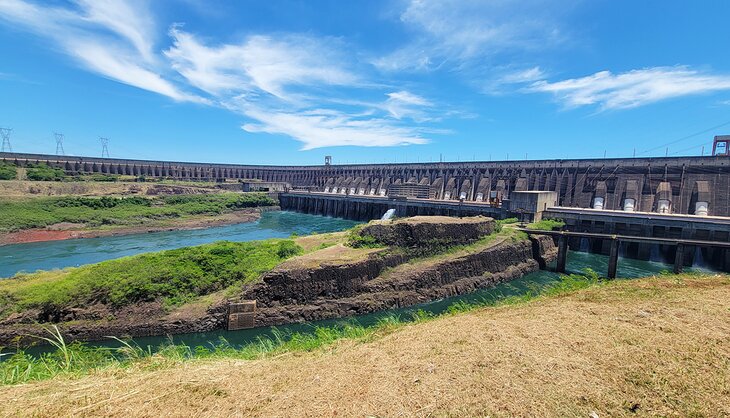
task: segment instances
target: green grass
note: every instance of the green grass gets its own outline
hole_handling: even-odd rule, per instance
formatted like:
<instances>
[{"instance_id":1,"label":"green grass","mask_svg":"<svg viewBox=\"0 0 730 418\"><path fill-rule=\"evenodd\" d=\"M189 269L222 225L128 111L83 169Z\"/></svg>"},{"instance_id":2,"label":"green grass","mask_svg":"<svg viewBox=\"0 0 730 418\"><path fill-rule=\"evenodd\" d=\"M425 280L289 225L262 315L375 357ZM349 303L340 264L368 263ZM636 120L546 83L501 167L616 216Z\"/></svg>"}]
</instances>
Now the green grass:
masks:
<instances>
[{"instance_id":1,"label":"green grass","mask_svg":"<svg viewBox=\"0 0 730 418\"><path fill-rule=\"evenodd\" d=\"M317 327L310 333L295 333L288 335L275 331L273 337L261 337L255 342L236 348L223 339L206 347L169 344L153 352L150 347L144 348L125 341L120 348L91 347L79 342L67 344L55 327L48 329L49 335L43 337L46 341L56 347L55 351L35 357L21 351L5 354L8 358L0 364L0 384L9 385L47 379L58 376L77 377L98 371L132 368L146 370L172 366L195 359L237 359L252 360L290 352L311 351L343 339L366 341L394 331L409 323L429 321L445 316L456 315L489 306L522 304L543 297L554 297L591 287L605 285L594 272L587 271L585 275L575 275L563 276L556 282L533 289L519 296L506 297L500 300L469 303L458 302L450 306L443 314L437 315L420 310L413 313L410 317L386 316L373 326L365 327L354 322L328 327Z\"/></svg>"},{"instance_id":2,"label":"green grass","mask_svg":"<svg viewBox=\"0 0 730 418\"><path fill-rule=\"evenodd\" d=\"M263 193L221 193L215 194L181 195L151 198L137 197L124 197L120 198L110 197L95 198L83 197L53 197L18 200L0 201L0 232L10 232L24 229L39 228L62 222L82 223L89 227L97 227L109 225L141 225L147 222L179 218L184 216L206 214L214 215L245 208L274 205L276 202Z\"/></svg>"},{"instance_id":3,"label":"green grass","mask_svg":"<svg viewBox=\"0 0 730 418\"><path fill-rule=\"evenodd\" d=\"M69 308L88 306L99 303L115 307L119 307L145 301L161 300L168 305L179 305L201 296L244 283L253 282L263 273L270 270L284 260L302 252L301 248L292 241L272 239L252 242L230 242L224 241L198 246L138 255L68 269L17 275L13 278L0 280L0 317L16 312L34 309L40 310L42 318L57 320L60 313Z\"/></svg>"},{"instance_id":4,"label":"green grass","mask_svg":"<svg viewBox=\"0 0 730 418\"><path fill-rule=\"evenodd\" d=\"M566 225L562 220L545 219L538 222L532 223L526 226L528 229L549 231L553 230L560 229Z\"/></svg>"}]
</instances>

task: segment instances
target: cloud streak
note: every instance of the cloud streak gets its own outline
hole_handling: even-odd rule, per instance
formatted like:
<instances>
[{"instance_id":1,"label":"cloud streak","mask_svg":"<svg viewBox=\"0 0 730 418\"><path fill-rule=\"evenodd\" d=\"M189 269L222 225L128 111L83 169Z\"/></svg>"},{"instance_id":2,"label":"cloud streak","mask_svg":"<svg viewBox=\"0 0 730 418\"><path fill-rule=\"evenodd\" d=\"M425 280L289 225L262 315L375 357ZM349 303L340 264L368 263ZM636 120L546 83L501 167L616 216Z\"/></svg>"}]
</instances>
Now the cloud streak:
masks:
<instances>
[{"instance_id":1,"label":"cloud streak","mask_svg":"<svg viewBox=\"0 0 730 418\"><path fill-rule=\"evenodd\" d=\"M178 101L207 102L203 98L185 92L162 76L157 58L153 52L154 24L148 17L150 13L145 2L128 2L116 0L78 0L74 8L46 7L20 0L3 0L0 4L0 19L8 21L21 28L52 40L60 46L66 54L70 56L87 69L108 78L133 86L164 95Z\"/></svg>"},{"instance_id":2,"label":"cloud streak","mask_svg":"<svg viewBox=\"0 0 730 418\"><path fill-rule=\"evenodd\" d=\"M497 0L493 1L463 0L458 2L437 0L411 0L399 16L401 22L414 34L411 42L387 55L374 59L372 64L384 71L413 71L434 70L446 66L450 69L480 65L500 54L510 55L525 51L543 49L562 42L565 36L552 13L554 6L548 0ZM561 5L560 10L566 10L573 1Z\"/></svg>"},{"instance_id":3,"label":"cloud streak","mask_svg":"<svg viewBox=\"0 0 730 418\"><path fill-rule=\"evenodd\" d=\"M633 108L660 101L684 96L730 90L730 76L709 74L681 66L674 67L655 67L614 74L609 71L602 71L588 76L553 82L543 80L532 83L524 91L533 92L551 93L568 108L587 106L598 106L600 110L623 109Z\"/></svg>"},{"instance_id":4,"label":"cloud streak","mask_svg":"<svg viewBox=\"0 0 730 418\"><path fill-rule=\"evenodd\" d=\"M339 42L298 35L268 36L252 35L235 44L210 45L175 26L170 33L174 44L163 53L171 62L173 67L192 85L211 95L227 108L243 114L254 121L241 126L246 132L286 135L303 143L302 150L333 146L394 146L427 143L422 129L402 123L404 119L416 120L423 113L418 109L432 105L425 99L405 91L390 93L383 102L371 102L331 99L342 89L371 90L370 86L362 81L361 76L350 68L341 52L328 46ZM349 112L336 107L322 107L328 103L338 103L351 108Z\"/></svg>"},{"instance_id":5,"label":"cloud streak","mask_svg":"<svg viewBox=\"0 0 730 418\"><path fill-rule=\"evenodd\" d=\"M51 40L85 69L110 79L165 96L179 102L193 102L222 107L245 116L252 121L243 125L245 131L286 135L303 143L303 149L345 145L368 146L393 146L426 143L425 133L437 131L417 126L428 119L422 109L432 106L428 100L404 91L398 91L386 96L382 84L367 82L367 75L356 67L356 54L348 53L340 40L295 34L249 35L237 43L212 44L193 33L186 32L183 25L173 24L163 39L172 43L165 49L156 48L159 30L146 0L76 0L67 7L48 6L24 0L0 0L0 18L15 26ZM382 101L361 101L343 105L346 100L337 98L353 92L362 95L381 95Z\"/></svg>"}]
</instances>

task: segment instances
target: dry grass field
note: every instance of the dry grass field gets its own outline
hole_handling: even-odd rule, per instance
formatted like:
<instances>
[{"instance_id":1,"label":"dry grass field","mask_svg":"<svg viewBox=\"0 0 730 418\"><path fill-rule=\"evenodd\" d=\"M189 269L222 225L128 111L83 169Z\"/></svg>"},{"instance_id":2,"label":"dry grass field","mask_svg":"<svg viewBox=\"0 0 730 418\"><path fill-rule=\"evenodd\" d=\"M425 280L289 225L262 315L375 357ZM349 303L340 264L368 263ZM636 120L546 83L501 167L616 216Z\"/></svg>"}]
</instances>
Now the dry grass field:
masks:
<instances>
[{"instance_id":1,"label":"dry grass field","mask_svg":"<svg viewBox=\"0 0 730 418\"><path fill-rule=\"evenodd\" d=\"M1 180L0 185L0 199L17 199L33 197L62 196L66 195L79 196L112 196L135 195L150 195L178 194L214 193L221 191L214 188L215 184L211 183L178 182L160 183L114 182L98 182L90 181L68 182L38 181L20 180Z\"/></svg>"},{"instance_id":2,"label":"dry grass field","mask_svg":"<svg viewBox=\"0 0 730 418\"><path fill-rule=\"evenodd\" d=\"M707 276L657 277L593 287L563 296L543 297L527 303L492 307L399 327L363 341L346 340L312 352L293 353L252 361L216 360L185 361L157 370L134 368L102 372L78 379L61 379L1 388L0 393L0 416L185 416L208 417L239 416L381 416L534 416L587 417L593 413L600 417L642 416L713 417L730 416L730 277L721 275Z\"/></svg>"}]
</instances>

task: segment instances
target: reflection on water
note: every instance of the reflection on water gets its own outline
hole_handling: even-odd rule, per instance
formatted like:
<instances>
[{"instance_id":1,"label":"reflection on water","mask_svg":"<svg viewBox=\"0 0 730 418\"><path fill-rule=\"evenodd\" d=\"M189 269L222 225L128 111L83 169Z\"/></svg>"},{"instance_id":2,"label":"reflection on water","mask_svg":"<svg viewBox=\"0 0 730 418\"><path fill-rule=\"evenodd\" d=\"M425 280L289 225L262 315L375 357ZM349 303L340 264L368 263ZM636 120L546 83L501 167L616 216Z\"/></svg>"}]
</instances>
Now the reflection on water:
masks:
<instances>
[{"instance_id":1,"label":"reflection on water","mask_svg":"<svg viewBox=\"0 0 730 418\"><path fill-rule=\"evenodd\" d=\"M9 277L21 271L47 270L100 262L105 260L142 253L198 245L221 240L244 241L288 237L292 234L303 235L337 231L353 227L357 222L336 218L290 212L275 211L263 213L261 218L254 222L194 230L158 232L118 236L0 246L0 277Z\"/></svg>"}]
</instances>

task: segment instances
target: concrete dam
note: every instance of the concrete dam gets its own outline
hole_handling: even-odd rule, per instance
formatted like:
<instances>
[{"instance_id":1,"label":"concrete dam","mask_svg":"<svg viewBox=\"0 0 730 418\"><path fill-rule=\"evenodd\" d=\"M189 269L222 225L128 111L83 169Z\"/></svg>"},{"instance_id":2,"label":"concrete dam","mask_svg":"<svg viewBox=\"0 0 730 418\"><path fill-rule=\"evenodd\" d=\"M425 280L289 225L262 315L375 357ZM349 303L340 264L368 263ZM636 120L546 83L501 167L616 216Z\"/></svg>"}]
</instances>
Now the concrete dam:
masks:
<instances>
[{"instance_id":1,"label":"concrete dam","mask_svg":"<svg viewBox=\"0 0 730 418\"><path fill-rule=\"evenodd\" d=\"M0 153L0 161L21 166L44 164L62 169L68 174L110 174L197 181L255 180L273 183L285 183L289 188L330 194L368 197L402 193L412 196L448 202L475 202L498 206L515 191L555 191L557 196L557 206L635 212L673 213L706 216L730 216L730 156L596 159L526 160L483 162L466 162L284 166L246 165L120 159L13 153Z\"/></svg>"}]
</instances>

